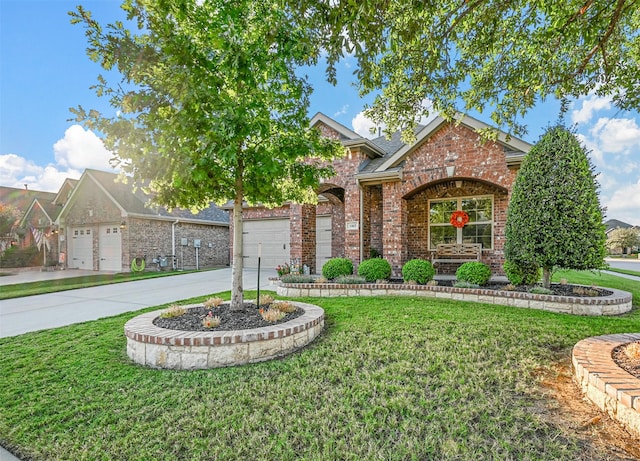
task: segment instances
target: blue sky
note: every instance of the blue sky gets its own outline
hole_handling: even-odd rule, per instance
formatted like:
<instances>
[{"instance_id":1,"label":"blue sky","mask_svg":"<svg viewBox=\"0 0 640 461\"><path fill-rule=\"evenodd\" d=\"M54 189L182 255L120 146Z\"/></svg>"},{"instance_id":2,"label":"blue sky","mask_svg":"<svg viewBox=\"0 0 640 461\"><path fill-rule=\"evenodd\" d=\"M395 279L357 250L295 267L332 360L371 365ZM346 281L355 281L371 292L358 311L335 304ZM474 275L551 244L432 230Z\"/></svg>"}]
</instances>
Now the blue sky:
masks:
<instances>
[{"instance_id":1,"label":"blue sky","mask_svg":"<svg viewBox=\"0 0 640 461\"><path fill-rule=\"evenodd\" d=\"M96 135L71 121L70 107L81 105L87 109L97 109L108 113L113 111L106 100L98 98L91 88L102 69L87 58L84 30L80 25L71 26L67 12L82 4L101 24L124 18L119 0L0 0L0 186L23 187L26 183L30 189L56 191L67 177L78 178L85 168L109 170L109 155ZM591 95L574 101L566 117L567 122L575 124L580 138L591 151L591 157L597 171L602 205L607 207L607 218L614 218L640 226L640 113L618 111L609 100ZM338 70L339 84L336 88L325 82L323 69L312 69L307 73L315 89L311 99L310 116L320 111L366 137L372 124L361 114L365 104L372 102L372 97L361 99L352 84L355 61L347 56L340 64ZM550 101L535 108L525 119L529 131L524 140L534 144L546 127L558 119L558 102ZM475 117L491 125L488 115L470 113Z\"/></svg>"}]
</instances>

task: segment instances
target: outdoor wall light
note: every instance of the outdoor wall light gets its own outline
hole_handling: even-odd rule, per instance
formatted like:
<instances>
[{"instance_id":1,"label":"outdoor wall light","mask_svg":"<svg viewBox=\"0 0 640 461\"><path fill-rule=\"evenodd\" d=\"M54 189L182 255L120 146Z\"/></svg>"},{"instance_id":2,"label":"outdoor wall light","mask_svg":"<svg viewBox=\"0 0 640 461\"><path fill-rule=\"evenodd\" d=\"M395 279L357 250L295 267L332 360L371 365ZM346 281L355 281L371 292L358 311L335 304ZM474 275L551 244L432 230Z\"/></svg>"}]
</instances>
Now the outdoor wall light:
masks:
<instances>
[{"instance_id":1,"label":"outdoor wall light","mask_svg":"<svg viewBox=\"0 0 640 461\"><path fill-rule=\"evenodd\" d=\"M120 225L120 229L124 229L126 226L126 222L124 221L122 221Z\"/></svg>"},{"instance_id":2,"label":"outdoor wall light","mask_svg":"<svg viewBox=\"0 0 640 461\"><path fill-rule=\"evenodd\" d=\"M446 169L447 177L451 177L454 176L455 172L455 166L446 166Z\"/></svg>"}]
</instances>

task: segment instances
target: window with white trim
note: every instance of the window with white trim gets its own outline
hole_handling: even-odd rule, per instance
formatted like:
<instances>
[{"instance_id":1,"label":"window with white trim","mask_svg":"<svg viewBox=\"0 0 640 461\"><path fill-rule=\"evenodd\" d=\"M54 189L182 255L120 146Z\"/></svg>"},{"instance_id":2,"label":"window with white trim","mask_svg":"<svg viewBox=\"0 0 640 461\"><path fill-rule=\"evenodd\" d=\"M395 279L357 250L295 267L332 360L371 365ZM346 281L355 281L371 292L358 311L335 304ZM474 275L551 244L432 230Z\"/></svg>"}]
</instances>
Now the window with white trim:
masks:
<instances>
[{"instance_id":1,"label":"window with white trim","mask_svg":"<svg viewBox=\"0 0 640 461\"><path fill-rule=\"evenodd\" d=\"M483 249L491 249L493 245L493 196L478 196L474 197L464 197L430 200L428 204L429 208L429 248L435 251L437 244L448 243L481 243ZM469 215L469 222L462 228L456 228L450 222L451 214L460 209Z\"/></svg>"}]
</instances>

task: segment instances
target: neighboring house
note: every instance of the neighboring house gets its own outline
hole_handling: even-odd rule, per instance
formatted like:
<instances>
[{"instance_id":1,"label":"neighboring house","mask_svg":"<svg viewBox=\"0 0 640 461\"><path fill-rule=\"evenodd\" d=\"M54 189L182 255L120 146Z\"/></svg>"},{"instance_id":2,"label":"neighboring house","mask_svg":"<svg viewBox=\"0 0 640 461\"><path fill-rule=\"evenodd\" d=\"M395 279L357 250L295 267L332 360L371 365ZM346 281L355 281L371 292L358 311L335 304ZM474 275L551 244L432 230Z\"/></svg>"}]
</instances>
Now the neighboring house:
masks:
<instances>
[{"instance_id":1,"label":"neighboring house","mask_svg":"<svg viewBox=\"0 0 640 461\"><path fill-rule=\"evenodd\" d=\"M258 244L262 245L262 267L274 267L285 262L307 266L311 273L318 273L326 260L333 257L348 257L356 266L371 255L379 254L390 262L395 276L401 275L401 266L412 258L431 259L438 243L482 243L482 261L490 265L493 273L502 273L505 222L508 203L517 172L531 145L499 131L498 141L483 141L476 130L491 127L466 115L459 123L450 123L439 117L416 130L416 141L408 145L402 142L398 133L391 138L366 139L320 112L310 122L326 136L341 141L345 148L345 156L332 162L337 175L322 183L318 190L319 205L287 204L279 208L247 207L243 210L245 266L256 267ZM460 230L449 223L449 218L455 210L464 210L471 220Z\"/></svg>"},{"instance_id":2,"label":"neighboring house","mask_svg":"<svg viewBox=\"0 0 640 461\"><path fill-rule=\"evenodd\" d=\"M195 215L187 210L175 209L170 212L163 207L148 207L149 197L129 184L122 183L116 174L87 169L79 180L67 179L57 193L51 193L0 187L0 202L10 204L22 212L22 217L17 228L16 243L22 246L36 245L43 250L43 265L56 264L63 268L79 268L91 270L129 271L134 258L145 258L147 268L157 268L161 264L165 268L190 269L229 265L229 217L227 212L213 205Z\"/></svg>"},{"instance_id":3,"label":"neighboring house","mask_svg":"<svg viewBox=\"0 0 640 461\"><path fill-rule=\"evenodd\" d=\"M614 219L610 219L604 223L605 225L605 233L607 237L607 246L612 254L629 254L638 251L638 246L634 245L625 247L618 245L620 235L615 236L617 229L633 230L638 234L640 234L640 228L636 226Z\"/></svg>"}]
</instances>

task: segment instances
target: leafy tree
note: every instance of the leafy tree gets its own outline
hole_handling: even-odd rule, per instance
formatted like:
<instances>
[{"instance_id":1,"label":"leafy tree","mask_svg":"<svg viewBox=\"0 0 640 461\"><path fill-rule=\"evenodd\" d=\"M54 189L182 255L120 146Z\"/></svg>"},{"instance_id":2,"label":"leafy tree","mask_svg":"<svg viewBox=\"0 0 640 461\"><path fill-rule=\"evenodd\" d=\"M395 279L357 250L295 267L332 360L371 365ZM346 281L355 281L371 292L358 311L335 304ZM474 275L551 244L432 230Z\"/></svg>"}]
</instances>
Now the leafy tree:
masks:
<instances>
[{"instance_id":1,"label":"leafy tree","mask_svg":"<svg viewBox=\"0 0 640 461\"><path fill-rule=\"evenodd\" d=\"M609 236L606 243L609 250L612 250L628 248L640 246L640 229L634 228L616 228L610 232Z\"/></svg>"},{"instance_id":2,"label":"leafy tree","mask_svg":"<svg viewBox=\"0 0 640 461\"><path fill-rule=\"evenodd\" d=\"M171 207L202 209L213 203L233 202L234 218L232 284L232 309L241 309L243 304L242 275L242 202L276 205L288 200L303 202L315 200L314 190L320 179L334 174L326 161L344 152L338 144L322 137L318 131L310 128L307 113L311 89L307 81L294 73L295 65L312 63L315 57L310 48L307 33L276 0L172 0L125 0L121 7L127 14L129 28L119 21L104 28L82 7L71 13L73 23L84 24L89 45L87 55L108 71L118 71L123 80L112 85L101 75L95 88L98 95L108 97L117 114L110 116L80 107L72 110L79 121L103 134L105 146L113 152L115 162L140 185L146 180L155 202Z\"/></svg>"},{"instance_id":3,"label":"leafy tree","mask_svg":"<svg viewBox=\"0 0 640 461\"><path fill-rule=\"evenodd\" d=\"M506 227L505 259L514 263L533 263L543 268L543 286L549 289L551 272L554 267L581 270L602 268L604 263L606 237L597 191L598 186L593 171L593 167L584 148L573 133L560 125L549 129L527 155L517 175L508 209Z\"/></svg>"},{"instance_id":4,"label":"leafy tree","mask_svg":"<svg viewBox=\"0 0 640 461\"><path fill-rule=\"evenodd\" d=\"M381 89L369 113L374 120L386 122L388 132L406 128L405 135L410 136L420 115L429 111L422 102L426 99L433 101L433 109L451 118L458 111L493 109L491 117L498 126L508 125L516 135L526 130L517 120L539 101L551 96L559 98L574 97L594 92L599 95L610 95L620 109L640 109L640 10L637 0L580 0L533 2L521 0L506 1L492 0L446 0L434 2L403 0L337 1L297 0L290 2L300 6L301 13L317 31L317 39L327 51L328 78L335 82L335 64L347 53L355 55L359 64L357 74L362 94Z\"/></svg>"},{"instance_id":5,"label":"leafy tree","mask_svg":"<svg viewBox=\"0 0 640 461\"><path fill-rule=\"evenodd\" d=\"M20 218L20 211L13 206L9 204L0 202L0 237L10 236L11 232L17 224Z\"/></svg>"}]
</instances>

